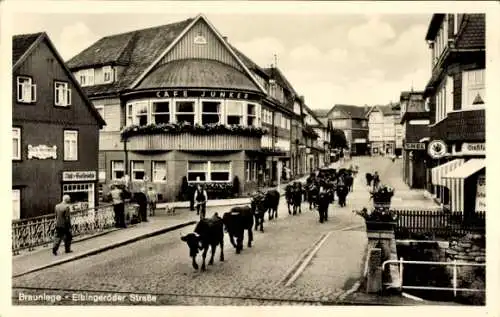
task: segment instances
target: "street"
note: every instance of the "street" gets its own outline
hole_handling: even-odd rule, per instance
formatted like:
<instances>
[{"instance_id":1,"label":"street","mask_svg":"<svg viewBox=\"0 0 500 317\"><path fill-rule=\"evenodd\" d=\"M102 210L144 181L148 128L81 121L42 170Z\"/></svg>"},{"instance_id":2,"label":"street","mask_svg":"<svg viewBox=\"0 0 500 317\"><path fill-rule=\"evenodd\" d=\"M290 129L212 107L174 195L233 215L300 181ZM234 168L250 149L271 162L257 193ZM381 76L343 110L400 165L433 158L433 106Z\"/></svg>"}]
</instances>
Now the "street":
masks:
<instances>
[{"instance_id":1,"label":"street","mask_svg":"<svg viewBox=\"0 0 500 317\"><path fill-rule=\"evenodd\" d=\"M61 304L82 304L71 300L71 294L82 292L91 294L114 293L156 294L156 302L139 302L139 304L170 305L238 305L309 304L334 303L336 299L351 288L362 276L367 239L363 219L353 214L351 210L369 206L367 189L364 183L364 175L376 166L381 176L382 183L391 183L391 179L384 179L385 175L393 177L395 167L388 158L354 158L352 163L359 166L360 172L354 182L354 192L349 194L346 208L338 208L337 201L329 208L329 222L319 224L317 211L310 211L307 203L302 204L302 214L289 216L282 196L280 203L278 220L265 220L263 233L254 231L254 244L252 248L244 248L242 254L236 255L226 236L225 241L225 262L219 262L219 250L216 254L214 266L208 266L206 272L193 271L187 245L179 237L193 230L192 226L140 241L93 256L50 268L13 279L14 303L18 303L18 292L31 293L44 290L48 294L59 294L68 296ZM230 207L207 208L207 217L218 211L220 216ZM202 260L199 254L198 263ZM129 304L135 304L129 299Z\"/></svg>"}]
</instances>

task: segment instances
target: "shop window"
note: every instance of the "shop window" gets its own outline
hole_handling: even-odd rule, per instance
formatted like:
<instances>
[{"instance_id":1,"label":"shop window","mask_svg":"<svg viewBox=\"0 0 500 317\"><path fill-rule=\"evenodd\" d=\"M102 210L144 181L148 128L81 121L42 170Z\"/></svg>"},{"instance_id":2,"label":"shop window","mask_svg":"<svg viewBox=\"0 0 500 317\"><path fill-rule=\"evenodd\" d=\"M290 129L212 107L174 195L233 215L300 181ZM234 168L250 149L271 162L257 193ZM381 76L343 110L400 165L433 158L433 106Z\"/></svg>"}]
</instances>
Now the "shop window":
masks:
<instances>
[{"instance_id":1,"label":"shop window","mask_svg":"<svg viewBox=\"0 0 500 317\"><path fill-rule=\"evenodd\" d=\"M137 181L144 180L145 175L144 162L145 161L131 161L131 167L132 179L133 181Z\"/></svg>"},{"instance_id":2,"label":"shop window","mask_svg":"<svg viewBox=\"0 0 500 317\"><path fill-rule=\"evenodd\" d=\"M165 124L170 122L170 111L169 102L156 102L152 104L153 108L152 115L153 123L158 124Z\"/></svg>"},{"instance_id":3,"label":"shop window","mask_svg":"<svg viewBox=\"0 0 500 317\"><path fill-rule=\"evenodd\" d=\"M76 184L63 184L63 195L69 195L71 204L71 211L81 210L85 210L89 208L93 208L95 204L94 203L94 184L90 183L80 183Z\"/></svg>"},{"instance_id":4,"label":"shop window","mask_svg":"<svg viewBox=\"0 0 500 317\"><path fill-rule=\"evenodd\" d=\"M19 189L13 189L12 192L12 196L13 216L13 220L17 220L20 219L21 215L21 190Z\"/></svg>"},{"instance_id":5,"label":"shop window","mask_svg":"<svg viewBox=\"0 0 500 317\"><path fill-rule=\"evenodd\" d=\"M256 105L254 104L247 104L247 125L250 126L256 126L257 124L257 112Z\"/></svg>"},{"instance_id":6,"label":"shop window","mask_svg":"<svg viewBox=\"0 0 500 317\"><path fill-rule=\"evenodd\" d=\"M240 125L242 124L243 112L243 104L239 102L233 101L228 101L227 104L227 124L230 125Z\"/></svg>"},{"instance_id":7,"label":"shop window","mask_svg":"<svg viewBox=\"0 0 500 317\"><path fill-rule=\"evenodd\" d=\"M12 142L13 160L21 160L21 129L19 128L12 128Z\"/></svg>"},{"instance_id":8,"label":"shop window","mask_svg":"<svg viewBox=\"0 0 500 317\"><path fill-rule=\"evenodd\" d=\"M124 161L111 161L111 175L113 180L118 180L122 179L125 175Z\"/></svg>"},{"instance_id":9,"label":"shop window","mask_svg":"<svg viewBox=\"0 0 500 317\"><path fill-rule=\"evenodd\" d=\"M152 167L153 181L155 182L159 182L166 181L166 162L164 161L153 161L152 163Z\"/></svg>"},{"instance_id":10,"label":"shop window","mask_svg":"<svg viewBox=\"0 0 500 317\"><path fill-rule=\"evenodd\" d=\"M215 124L220 123L220 106L220 102L208 102L204 101L203 103L202 101L202 114L201 118L202 124Z\"/></svg>"},{"instance_id":11,"label":"shop window","mask_svg":"<svg viewBox=\"0 0 500 317\"><path fill-rule=\"evenodd\" d=\"M71 105L71 89L69 88L69 84L66 82L57 82L57 80L54 84L54 102L55 106L66 107L70 105Z\"/></svg>"},{"instance_id":12,"label":"shop window","mask_svg":"<svg viewBox=\"0 0 500 317\"><path fill-rule=\"evenodd\" d=\"M202 181L207 181L208 179L208 162L204 161L205 162L200 162L190 161L189 163L188 161L188 166L187 177L189 182Z\"/></svg>"},{"instance_id":13,"label":"shop window","mask_svg":"<svg viewBox=\"0 0 500 317\"><path fill-rule=\"evenodd\" d=\"M210 162L210 180L213 181L229 181L230 179L230 162Z\"/></svg>"},{"instance_id":14,"label":"shop window","mask_svg":"<svg viewBox=\"0 0 500 317\"><path fill-rule=\"evenodd\" d=\"M195 102L193 101L178 101L180 102L176 102L176 122L178 123L185 122L187 123L194 124L195 120Z\"/></svg>"},{"instance_id":15,"label":"shop window","mask_svg":"<svg viewBox=\"0 0 500 317\"><path fill-rule=\"evenodd\" d=\"M64 160L67 161L77 161L78 159L78 131L70 130L64 130Z\"/></svg>"},{"instance_id":16,"label":"shop window","mask_svg":"<svg viewBox=\"0 0 500 317\"><path fill-rule=\"evenodd\" d=\"M29 103L36 102L36 87L37 86L32 83L32 78L23 76L18 76L17 79L17 101L23 103Z\"/></svg>"}]
</instances>

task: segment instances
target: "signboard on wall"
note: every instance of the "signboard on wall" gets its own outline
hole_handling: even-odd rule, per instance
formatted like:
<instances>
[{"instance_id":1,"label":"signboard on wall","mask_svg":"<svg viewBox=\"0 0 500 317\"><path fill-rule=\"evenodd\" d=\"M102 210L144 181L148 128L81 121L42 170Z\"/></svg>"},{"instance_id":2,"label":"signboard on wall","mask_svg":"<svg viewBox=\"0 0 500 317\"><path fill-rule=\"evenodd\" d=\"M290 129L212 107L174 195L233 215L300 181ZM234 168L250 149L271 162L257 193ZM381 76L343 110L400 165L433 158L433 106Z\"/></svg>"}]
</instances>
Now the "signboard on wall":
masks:
<instances>
[{"instance_id":1,"label":"signboard on wall","mask_svg":"<svg viewBox=\"0 0 500 317\"><path fill-rule=\"evenodd\" d=\"M139 92L132 92L126 95L129 96L135 96L140 95L141 97L160 98L203 98L226 99L233 99L252 100L257 101L261 99L261 96L258 94L245 91L233 90L217 90L195 89L163 89L161 90L155 90Z\"/></svg>"},{"instance_id":2,"label":"signboard on wall","mask_svg":"<svg viewBox=\"0 0 500 317\"><path fill-rule=\"evenodd\" d=\"M32 145L28 145L28 159L47 159L51 158L53 159L57 159L57 146L38 145L36 146Z\"/></svg>"},{"instance_id":3,"label":"signboard on wall","mask_svg":"<svg viewBox=\"0 0 500 317\"><path fill-rule=\"evenodd\" d=\"M462 146L462 154L473 155L485 155L486 153L485 143L466 143L464 142Z\"/></svg>"},{"instance_id":4,"label":"signboard on wall","mask_svg":"<svg viewBox=\"0 0 500 317\"><path fill-rule=\"evenodd\" d=\"M486 184L485 175L480 175L478 178L477 182L476 201L475 212L481 211L486 212Z\"/></svg>"},{"instance_id":5,"label":"signboard on wall","mask_svg":"<svg viewBox=\"0 0 500 317\"><path fill-rule=\"evenodd\" d=\"M97 175L96 171L65 171L62 176L62 180L66 182L77 181L93 181L97 180Z\"/></svg>"},{"instance_id":6,"label":"signboard on wall","mask_svg":"<svg viewBox=\"0 0 500 317\"><path fill-rule=\"evenodd\" d=\"M426 148L426 144L424 143L406 143L404 147L406 151L407 150L425 150Z\"/></svg>"}]
</instances>

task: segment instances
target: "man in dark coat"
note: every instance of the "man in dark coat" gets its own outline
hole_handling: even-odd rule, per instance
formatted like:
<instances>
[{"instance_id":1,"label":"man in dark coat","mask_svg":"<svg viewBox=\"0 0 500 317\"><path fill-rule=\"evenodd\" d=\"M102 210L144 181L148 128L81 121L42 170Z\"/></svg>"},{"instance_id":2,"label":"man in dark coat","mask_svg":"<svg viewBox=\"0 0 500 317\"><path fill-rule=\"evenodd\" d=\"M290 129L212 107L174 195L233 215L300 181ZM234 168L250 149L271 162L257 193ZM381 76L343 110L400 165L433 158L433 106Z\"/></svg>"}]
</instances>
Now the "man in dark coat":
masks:
<instances>
[{"instance_id":1,"label":"man in dark coat","mask_svg":"<svg viewBox=\"0 0 500 317\"><path fill-rule=\"evenodd\" d=\"M139 205L139 221L142 222L147 222L147 212L148 200L146 194L146 190L143 186L139 192L135 193L134 198L135 202Z\"/></svg>"},{"instance_id":2,"label":"man in dark coat","mask_svg":"<svg viewBox=\"0 0 500 317\"><path fill-rule=\"evenodd\" d=\"M71 231L70 210L70 195L64 195L62 202L55 206L56 221L55 230L55 239L54 244L52 250L53 255L57 255L58 250L61 242L64 239L65 252L68 253L72 252L71 249L71 245L72 235Z\"/></svg>"},{"instance_id":3,"label":"man in dark coat","mask_svg":"<svg viewBox=\"0 0 500 317\"><path fill-rule=\"evenodd\" d=\"M340 207L345 207L346 205L346 199L348 192L347 186L343 185L339 185L337 188L337 195L339 199L339 203Z\"/></svg>"},{"instance_id":4,"label":"man in dark coat","mask_svg":"<svg viewBox=\"0 0 500 317\"><path fill-rule=\"evenodd\" d=\"M318 196L317 201L319 216L319 222L322 223L328 220L328 209L330 202L330 198L328 194L324 185L320 187Z\"/></svg>"}]
</instances>

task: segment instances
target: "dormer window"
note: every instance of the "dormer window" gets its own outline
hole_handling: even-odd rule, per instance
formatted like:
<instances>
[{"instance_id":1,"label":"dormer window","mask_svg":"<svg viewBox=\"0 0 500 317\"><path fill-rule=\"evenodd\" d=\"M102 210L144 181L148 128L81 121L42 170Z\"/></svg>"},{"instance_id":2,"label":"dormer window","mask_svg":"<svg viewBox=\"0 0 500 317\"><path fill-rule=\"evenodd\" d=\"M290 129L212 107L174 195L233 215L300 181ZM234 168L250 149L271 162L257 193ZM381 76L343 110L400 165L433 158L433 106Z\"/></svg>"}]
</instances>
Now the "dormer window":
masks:
<instances>
[{"instance_id":1,"label":"dormer window","mask_svg":"<svg viewBox=\"0 0 500 317\"><path fill-rule=\"evenodd\" d=\"M17 79L17 101L21 103L31 103L36 102L36 85L32 83L32 79L31 77L23 76L18 76Z\"/></svg>"},{"instance_id":2,"label":"dormer window","mask_svg":"<svg viewBox=\"0 0 500 317\"><path fill-rule=\"evenodd\" d=\"M92 86L95 84L94 81L94 69L87 69L83 70L80 70L78 73L77 79L82 87L88 86Z\"/></svg>"},{"instance_id":3,"label":"dormer window","mask_svg":"<svg viewBox=\"0 0 500 317\"><path fill-rule=\"evenodd\" d=\"M114 76L113 68L110 66L106 66L104 67L103 68L103 82L106 83L112 83L114 80Z\"/></svg>"}]
</instances>

